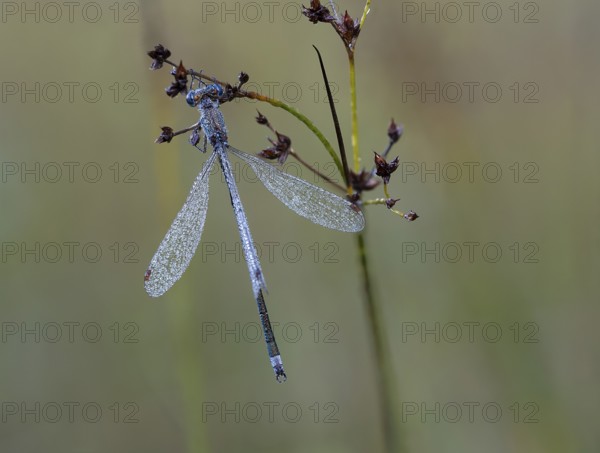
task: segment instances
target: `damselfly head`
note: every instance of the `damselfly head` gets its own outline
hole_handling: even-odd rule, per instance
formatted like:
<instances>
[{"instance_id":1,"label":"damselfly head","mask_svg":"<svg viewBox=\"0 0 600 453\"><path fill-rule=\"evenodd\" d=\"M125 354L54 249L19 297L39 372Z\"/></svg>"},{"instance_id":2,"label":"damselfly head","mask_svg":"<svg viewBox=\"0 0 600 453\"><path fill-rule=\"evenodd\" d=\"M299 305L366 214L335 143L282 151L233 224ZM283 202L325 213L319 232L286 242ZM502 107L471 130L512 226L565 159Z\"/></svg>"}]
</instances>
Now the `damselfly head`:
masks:
<instances>
[{"instance_id":1,"label":"damselfly head","mask_svg":"<svg viewBox=\"0 0 600 453\"><path fill-rule=\"evenodd\" d=\"M214 100L218 100L224 93L223 89L220 85L216 84L210 84L204 87L189 91L186 97L186 100L189 106L195 107L198 106L203 98L206 97L210 98Z\"/></svg>"}]
</instances>

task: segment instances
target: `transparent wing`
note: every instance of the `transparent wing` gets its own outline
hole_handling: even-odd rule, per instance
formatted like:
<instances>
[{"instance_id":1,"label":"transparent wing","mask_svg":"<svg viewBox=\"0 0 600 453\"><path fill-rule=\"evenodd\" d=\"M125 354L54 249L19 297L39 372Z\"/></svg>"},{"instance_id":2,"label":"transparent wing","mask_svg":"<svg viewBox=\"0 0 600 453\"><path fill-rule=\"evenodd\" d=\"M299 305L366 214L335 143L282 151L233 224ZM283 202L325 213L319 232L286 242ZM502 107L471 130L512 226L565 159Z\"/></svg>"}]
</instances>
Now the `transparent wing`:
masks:
<instances>
[{"instance_id":1,"label":"transparent wing","mask_svg":"<svg viewBox=\"0 0 600 453\"><path fill-rule=\"evenodd\" d=\"M209 180L208 176L217 154L212 153L195 180L188 196L182 208L177 215L166 235L159 246L151 261L145 276L145 289L150 296L157 297L165 293L182 275L189 265L200 241L207 213L209 194Z\"/></svg>"},{"instance_id":2,"label":"transparent wing","mask_svg":"<svg viewBox=\"0 0 600 453\"><path fill-rule=\"evenodd\" d=\"M363 230L365 221L363 214L350 202L321 188L311 184L301 179L283 172L273 166L258 158L230 146L228 150L249 165L269 191L289 208L301 216L306 218L319 225L336 230L347 232L357 232Z\"/></svg>"}]
</instances>

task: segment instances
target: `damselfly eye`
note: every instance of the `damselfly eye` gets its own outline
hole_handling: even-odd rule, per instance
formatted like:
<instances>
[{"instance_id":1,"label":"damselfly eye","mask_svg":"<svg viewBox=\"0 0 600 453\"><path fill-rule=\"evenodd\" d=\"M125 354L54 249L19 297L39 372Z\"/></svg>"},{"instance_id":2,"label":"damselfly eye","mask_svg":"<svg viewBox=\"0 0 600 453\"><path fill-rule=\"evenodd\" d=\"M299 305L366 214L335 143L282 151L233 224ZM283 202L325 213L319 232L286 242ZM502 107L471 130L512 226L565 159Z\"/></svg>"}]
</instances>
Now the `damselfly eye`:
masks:
<instances>
[{"instance_id":1,"label":"damselfly eye","mask_svg":"<svg viewBox=\"0 0 600 453\"><path fill-rule=\"evenodd\" d=\"M215 97L221 97L223 94L223 90L221 86L217 84L210 84L208 88L210 92L211 95Z\"/></svg>"},{"instance_id":2,"label":"damselfly eye","mask_svg":"<svg viewBox=\"0 0 600 453\"><path fill-rule=\"evenodd\" d=\"M190 106L195 107L197 104L197 94L195 89L194 91L189 91L186 97L186 101Z\"/></svg>"}]
</instances>

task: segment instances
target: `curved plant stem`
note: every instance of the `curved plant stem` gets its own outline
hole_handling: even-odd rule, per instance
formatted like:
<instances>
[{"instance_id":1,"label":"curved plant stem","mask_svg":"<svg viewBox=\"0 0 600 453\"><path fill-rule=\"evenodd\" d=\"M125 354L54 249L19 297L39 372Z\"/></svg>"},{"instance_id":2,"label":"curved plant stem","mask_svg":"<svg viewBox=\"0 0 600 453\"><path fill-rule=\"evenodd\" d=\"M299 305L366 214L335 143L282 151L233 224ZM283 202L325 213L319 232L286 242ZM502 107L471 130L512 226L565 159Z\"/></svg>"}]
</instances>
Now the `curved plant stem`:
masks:
<instances>
[{"instance_id":1,"label":"curved plant stem","mask_svg":"<svg viewBox=\"0 0 600 453\"><path fill-rule=\"evenodd\" d=\"M385 341L386 336L381 321L381 316L371 279L364 231L357 234L357 246L359 255L369 327L372 334L375 357L375 370L382 417L385 443L385 451L389 453L400 453L401 449L398 438L398 433L395 428L394 404L395 398L393 372L389 361L390 357Z\"/></svg>"},{"instance_id":2,"label":"curved plant stem","mask_svg":"<svg viewBox=\"0 0 600 453\"><path fill-rule=\"evenodd\" d=\"M296 109L277 99L268 97L258 93L250 91L239 90L237 97L244 97L268 103L275 107L281 108L294 116L308 127L308 128L321 142L334 162L341 176L345 174L342 163L332 146L323 134L310 119ZM188 73L196 77L208 80L225 87L227 84L213 77L209 77L193 70L188 70ZM174 67L178 67L175 63L165 58L164 62Z\"/></svg>"},{"instance_id":3,"label":"curved plant stem","mask_svg":"<svg viewBox=\"0 0 600 453\"><path fill-rule=\"evenodd\" d=\"M255 99L260 101L269 103L275 107L281 108L294 116L307 126L321 142L326 149L338 169L340 175L344 175L344 172L342 164L338 156L330 143L319 129L314 124L314 123L303 114L294 108L279 100L272 98L253 92L243 92L243 97L247 97L251 99Z\"/></svg>"}]
</instances>

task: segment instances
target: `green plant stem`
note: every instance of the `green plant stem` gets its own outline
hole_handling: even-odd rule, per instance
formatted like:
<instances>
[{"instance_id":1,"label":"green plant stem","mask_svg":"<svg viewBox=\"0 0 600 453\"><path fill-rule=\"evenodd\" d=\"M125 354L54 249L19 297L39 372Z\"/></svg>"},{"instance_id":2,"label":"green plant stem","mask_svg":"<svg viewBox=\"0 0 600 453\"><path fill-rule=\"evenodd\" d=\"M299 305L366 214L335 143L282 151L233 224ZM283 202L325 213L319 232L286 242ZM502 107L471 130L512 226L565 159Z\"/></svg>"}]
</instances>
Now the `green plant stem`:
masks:
<instances>
[{"instance_id":1,"label":"green plant stem","mask_svg":"<svg viewBox=\"0 0 600 453\"><path fill-rule=\"evenodd\" d=\"M380 307L374 292L374 288L371 281L371 274L365 240L365 230L357 234L357 245L364 290L364 297L375 357L375 370L382 417L385 451L389 453L401 453L401 446L399 440L399 432L396 426L394 410L395 398L394 375L391 363L391 358L386 346L386 337L381 320ZM352 126L352 142L355 174L360 171L361 163L359 152L358 112L357 103L356 72L354 55L355 46L347 49L349 62ZM371 0L367 0L360 22L361 31L370 8Z\"/></svg>"},{"instance_id":2,"label":"green plant stem","mask_svg":"<svg viewBox=\"0 0 600 453\"><path fill-rule=\"evenodd\" d=\"M363 14L360 21L360 28L362 29L364 23L366 19L366 17L370 10L371 0L367 0L363 11Z\"/></svg>"},{"instance_id":3,"label":"green plant stem","mask_svg":"<svg viewBox=\"0 0 600 453\"><path fill-rule=\"evenodd\" d=\"M389 453L397 453L401 452L398 438L398 433L395 427L394 405L395 399L393 372L389 361L390 356L385 343L386 336L381 321L381 316L371 279L364 232L364 231L357 234L357 245L362 275L367 315L372 336L375 355L375 370L382 417L385 446L385 451Z\"/></svg>"},{"instance_id":4,"label":"green plant stem","mask_svg":"<svg viewBox=\"0 0 600 453\"><path fill-rule=\"evenodd\" d=\"M352 143L354 167L354 172L359 174L360 170L361 161L359 153L359 148L357 102L356 80L356 76L354 54L353 50L348 53L349 62L350 80L351 109L352 121Z\"/></svg>"}]
</instances>

